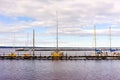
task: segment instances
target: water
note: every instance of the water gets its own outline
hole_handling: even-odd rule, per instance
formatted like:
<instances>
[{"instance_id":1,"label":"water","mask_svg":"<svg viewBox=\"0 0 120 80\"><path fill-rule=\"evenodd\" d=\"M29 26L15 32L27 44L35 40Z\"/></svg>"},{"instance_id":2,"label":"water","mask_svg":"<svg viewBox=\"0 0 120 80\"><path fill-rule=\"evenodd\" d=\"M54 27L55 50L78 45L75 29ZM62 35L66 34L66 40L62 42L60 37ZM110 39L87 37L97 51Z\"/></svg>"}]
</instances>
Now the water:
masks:
<instances>
[{"instance_id":1,"label":"water","mask_svg":"<svg viewBox=\"0 0 120 80\"><path fill-rule=\"evenodd\" d=\"M119 77L120 71L120 61L118 60L77 60L61 61L57 61L39 60L0 60L0 80L120 80L120 75Z\"/></svg>"}]
</instances>

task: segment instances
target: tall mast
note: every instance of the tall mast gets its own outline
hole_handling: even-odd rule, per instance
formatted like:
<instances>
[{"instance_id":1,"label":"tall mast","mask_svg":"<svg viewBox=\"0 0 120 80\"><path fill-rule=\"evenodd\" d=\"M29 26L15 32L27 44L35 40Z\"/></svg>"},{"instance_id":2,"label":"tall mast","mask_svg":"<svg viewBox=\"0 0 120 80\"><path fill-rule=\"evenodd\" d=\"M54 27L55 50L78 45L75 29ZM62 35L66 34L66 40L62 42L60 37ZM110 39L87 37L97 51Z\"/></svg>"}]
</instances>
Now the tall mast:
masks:
<instances>
[{"instance_id":1,"label":"tall mast","mask_svg":"<svg viewBox=\"0 0 120 80\"><path fill-rule=\"evenodd\" d=\"M95 52L96 54L96 26L94 24L94 42Z\"/></svg>"},{"instance_id":2,"label":"tall mast","mask_svg":"<svg viewBox=\"0 0 120 80\"><path fill-rule=\"evenodd\" d=\"M58 52L58 12L56 10L56 49Z\"/></svg>"},{"instance_id":3,"label":"tall mast","mask_svg":"<svg viewBox=\"0 0 120 80\"><path fill-rule=\"evenodd\" d=\"M35 32L33 28L33 57L35 54Z\"/></svg>"},{"instance_id":4,"label":"tall mast","mask_svg":"<svg viewBox=\"0 0 120 80\"><path fill-rule=\"evenodd\" d=\"M110 50L111 48L111 27L109 27L109 32L110 44Z\"/></svg>"}]
</instances>

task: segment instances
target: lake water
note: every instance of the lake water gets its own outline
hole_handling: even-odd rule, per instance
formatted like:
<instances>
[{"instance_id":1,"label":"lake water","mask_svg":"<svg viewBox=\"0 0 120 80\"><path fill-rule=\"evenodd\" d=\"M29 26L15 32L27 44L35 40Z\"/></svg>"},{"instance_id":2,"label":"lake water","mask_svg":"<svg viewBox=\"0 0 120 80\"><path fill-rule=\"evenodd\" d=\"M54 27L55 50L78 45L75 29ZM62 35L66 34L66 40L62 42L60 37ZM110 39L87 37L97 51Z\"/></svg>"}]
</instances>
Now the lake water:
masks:
<instances>
[{"instance_id":1,"label":"lake water","mask_svg":"<svg viewBox=\"0 0 120 80\"><path fill-rule=\"evenodd\" d=\"M120 60L69 60L65 61L65 60L60 61L44 60L0 60L0 80L120 80Z\"/></svg>"}]
</instances>

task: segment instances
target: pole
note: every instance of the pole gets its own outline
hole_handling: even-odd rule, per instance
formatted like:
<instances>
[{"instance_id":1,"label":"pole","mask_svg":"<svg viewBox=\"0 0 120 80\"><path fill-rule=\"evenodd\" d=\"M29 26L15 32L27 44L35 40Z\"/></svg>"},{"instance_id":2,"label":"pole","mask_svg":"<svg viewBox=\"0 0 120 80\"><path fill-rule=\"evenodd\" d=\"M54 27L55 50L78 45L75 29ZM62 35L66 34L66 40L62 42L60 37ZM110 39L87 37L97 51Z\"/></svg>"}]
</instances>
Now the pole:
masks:
<instances>
[{"instance_id":1,"label":"pole","mask_svg":"<svg viewBox=\"0 0 120 80\"><path fill-rule=\"evenodd\" d=\"M111 38L111 27L109 27L109 32L110 44L110 50L111 48L111 41L112 43Z\"/></svg>"},{"instance_id":2,"label":"pole","mask_svg":"<svg viewBox=\"0 0 120 80\"><path fill-rule=\"evenodd\" d=\"M96 26L94 26L94 42L95 52L96 54Z\"/></svg>"},{"instance_id":3,"label":"pole","mask_svg":"<svg viewBox=\"0 0 120 80\"><path fill-rule=\"evenodd\" d=\"M35 32L33 28L33 58L35 55Z\"/></svg>"},{"instance_id":4,"label":"pole","mask_svg":"<svg viewBox=\"0 0 120 80\"><path fill-rule=\"evenodd\" d=\"M56 10L56 49L58 52L58 44L59 46L58 41L58 37L59 39L58 34L58 14Z\"/></svg>"}]
</instances>

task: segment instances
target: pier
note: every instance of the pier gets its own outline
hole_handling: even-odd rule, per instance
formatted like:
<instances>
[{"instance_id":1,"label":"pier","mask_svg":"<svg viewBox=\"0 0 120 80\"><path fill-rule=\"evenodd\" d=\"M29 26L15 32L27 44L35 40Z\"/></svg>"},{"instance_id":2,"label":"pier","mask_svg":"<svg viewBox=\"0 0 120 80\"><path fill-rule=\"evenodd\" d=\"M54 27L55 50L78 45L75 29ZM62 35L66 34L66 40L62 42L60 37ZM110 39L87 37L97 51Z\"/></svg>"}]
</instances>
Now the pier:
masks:
<instances>
[{"instance_id":1,"label":"pier","mask_svg":"<svg viewBox=\"0 0 120 80\"><path fill-rule=\"evenodd\" d=\"M110 55L112 56L108 55L110 56L106 55L92 55L78 56L71 56L63 55L65 56L61 56L59 57L58 55L59 59L57 60L120 60L120 55ZM12 56L5 55L1 55L0 58L0 60L54 60L54 57L50 55L51 56L41 56L43 55L38 56L34 55L35 56L29 55L31 56L24 56L20 55Z\"/></svg>"}]
</instances>

